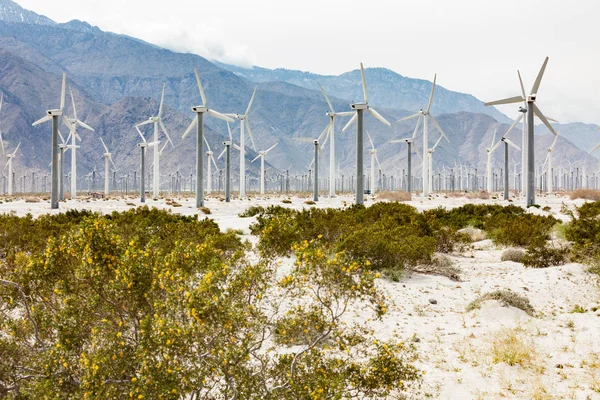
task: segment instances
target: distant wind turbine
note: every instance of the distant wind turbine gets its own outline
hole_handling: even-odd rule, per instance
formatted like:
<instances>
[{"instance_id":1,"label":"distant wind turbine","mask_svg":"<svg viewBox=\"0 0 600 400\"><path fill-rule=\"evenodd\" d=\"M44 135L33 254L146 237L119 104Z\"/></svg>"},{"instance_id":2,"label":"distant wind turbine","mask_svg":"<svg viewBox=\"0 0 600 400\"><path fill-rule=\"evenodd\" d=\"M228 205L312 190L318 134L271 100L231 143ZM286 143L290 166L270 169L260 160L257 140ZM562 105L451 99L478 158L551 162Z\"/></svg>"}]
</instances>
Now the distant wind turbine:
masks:
<instances>
[{"instance_id":1,"label":"distant wind turbine","mask_svg":"<svg viewBox=\"0 0 600 400\"><path fill-rule=\"evenodd\" d=\"M105 179L104 192L105 196L108 196L110 191L109 184L109 177L110 173L109 164L109 160L112 165L115 171L117 170L116 166L113 161L112 156L102 138L100 138L100 139L105 150L104 156L105 160Z\"/></svg>"},{"instance_id":2,"label":"distant wind turbine","mask_svg":"<svg viewBox=\"0 0 600 400\"><path fill-rule=\"evenodd\" d=\"M253 162L260 158L261 160L261 169L260 194L264 196L265 190L265 176L264 159L266 155L278 145L278 143L277 143L264 151L260 151L258 156L251 161Z\"/></svg>"},{"instance_id":3,"label":"distant wind turbine","mask_svg":"<svg viewBox=\"0 0 600 400\"><path fill-rule=\"evenodd\" d=\"M10 154L7 155L8 160L4 168L8 167L8 194L9 196L13 194L13 180L12 163L13 159L16 155L21 143L19 141L19 143L14 152Z\"/></svg>"},{"instance_id":4,"label":"distant wind turbine","mask_svg":"<svg viewBox=\"0 0 600 400\"><path fill-rule=\"evenodd\" d=\"M77 132L77 127L80 126L84 128L93 132L95 130L82 121L78 119L77 111L74 99L73 93L70 87L69 88L70 96L72 101L73 113L73 118L68 118L70 122L70 134L69 136L73 142L69 145L68 143L69 139L67 139L67 148L71 150L71 199L76 199L77 185L76 151L80 146L78 146L76 140L82 141L80 137Z\"/></svg>"}]
</instances>

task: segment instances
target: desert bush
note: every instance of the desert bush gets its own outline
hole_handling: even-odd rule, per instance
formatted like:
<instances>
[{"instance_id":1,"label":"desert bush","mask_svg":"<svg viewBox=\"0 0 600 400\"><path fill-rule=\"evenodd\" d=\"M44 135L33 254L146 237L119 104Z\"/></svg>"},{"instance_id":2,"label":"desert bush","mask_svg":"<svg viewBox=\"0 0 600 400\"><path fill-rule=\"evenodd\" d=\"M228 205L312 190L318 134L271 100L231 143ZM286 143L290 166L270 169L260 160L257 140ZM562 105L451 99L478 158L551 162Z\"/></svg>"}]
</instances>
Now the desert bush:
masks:
<instances>
[{"instance_id":1,"label":"desert bush","mask_svg":"<svg viewBox=\"0 0 600 400\"><path fill-rule=\"evenodd\" d=\"M244 218L253 217L265 211L265 208L261 206L252 206L238 214L239 218Z\"/></svg>"},{"instance_id":2,"label":"desert bush","mask_svg":"<svg viewBox=\"0 0 600 400\"><path fill-rule=\"evenodd\" d=\"M284 204L292 204L292 201L288 199L283 199L282 202Z\"/></svg>"},{"instance_id":3,"label":"desert bush","mask_svg":"<svg viewBox=\"0 0 600 400\"><path fill-rule=\"evenodd\" d=\"M467 235L472 242L475 242L484 240L488 237L487 236L486 232L481 229L475 228L471 226L468 226L468 227L458 230L458 233L461 233Z\"/></svg>"},{"instance_id":4,"label":"desert bush","mask_svg":"<svg viewBox=\"0 0 600 400\"><path fill-rule=\"evenodd\" d=\"M316 203L315 201L311 200L308 200L304 201L304 204L309 205L315 205Z\"/></svg>"},{"instance_id":5,"label":"desert bush","mask_svg":"<svg viewBox=\"0 0 600 400\"><path fill-rule=\"evenodd\" d=\"M522 263L525 255L526 254L524 250L519 248L510 248L505 250L504 250L501 257L501 261L510 261L520 263Z\"/></svg>"},{"instance_id":6,"label":"desert bush","mask_svg":"<svg viewBox=\"0 0 600 400\"><path fill-rule=\"evenodd\" d=\"M386 301L373 283L377 275L363 262L348 260L344 254L330 254L324 246L312 240L294 248L298 261L281 281L269 261L250 264L245 259L246 248L234 234L221 233L214 222L144 208L103 216L95 214L72 215L68 223L59 226L56 222L66 217L51 216L49 225L61 234L49 237L45 246L22 246L12 259L0 263L0 297L2 301L0 317L0 389L11 398L190 398L197 395L203 398L288 399L311 398L313 390L329 398L385 398L399 394L421 376L410 363L412 352L404 344L376 341L362 329L347 326L341 322L348 305L358 302L371 306L375 317L386 312ZM308 332L301 331L295 348L271 349L266 340L287 324L309 317L324 324ZM265 296L270 289L284 297L268 316L264 311L272 303ZM49 234L38 227L30 236ZM32 223L26 217L21 224Z\"/></svg>"},{"instance_id":7,"label":"desert bush","mask_svg":"<svg viewBox=\"0 0 600 400\"><path fill-rule=\"evenodd\" d=\"M564 264L567 260L568 249L566 248L544 240L537 240L529 245L525 255L522 260L524 266L534 268L545 268Z\"/></svg>"},{"instance_id":8,"label":"desert bush","mask_svg":"<svg viewBox=\"0 0 600 400\"><path fill-rule=\"evenodd\" d=\"M211 214L211 210L207 207L204 206L200 207L199 208L199 209L202 213L207 215Z\"/></svg>"},{"instance_id":9,"label":"desert bush","mask_svg":"<svg viewBox=\"0 0 600 400\"><path fill-rule=\"evenodd\" d=\"M572 218L571 222L567 225L564 231L566 239L574 243L572 250L575 257L580 260L588 262L600 259L600 201L595 202L587 203L579 207L574 211L564 208L563 212Z\"/></svg>"},{"instance_id":10,"label":"desert bush","mask_svg":"<svg viewBox=\"0 0 600 400\"><path fill-rule=\"evenodd\" d=\"M550 239L550 234L552 227L559 221L551 216L540 216L532 214L524 214L516 216L502 213L498 213L488 219L484 224L484 228L495 242L499 244L511 246L527 246L537 241Z\"/></svg>"},{"instance_id":11,"label":"desert bush","mask_svg":"<svg viewBox=\"0 0 600 400\"><path fill-rule=\"evenodd\" d=\"M579 189L572 191L569 195L570 199L572 200L579 199L583 199L595 201L600 201L600 190L590 189Z\"/></svg>"},{"instance_id":12,"label":"desert bush","mask_svg":"<svg viewBox=\"0 0 600 400\"><path fill-rule=\"evenodd\" d=\"M507 290L496 290L496 291L485 294L481 296L469 304L466 308L467 311L471 311L475 309L479 309L484 301L493 300L499 301L504 307L514 307L522 310L531 316L535 313L534 309L527 298L511 291Z\"/></svg>"},{"instance_id":13,"label":"desert bush","mask_svg":"<svg viewBox=\"0 0 600 400\"><path fill-rule=\"evenodd\" d=\"M410 201L411 199L411 194L407 192L403 191L382 191L384 192L379 192L377 195L377 199L384 200L400 202L401 201Z\"/></svg>"}]
</instances>

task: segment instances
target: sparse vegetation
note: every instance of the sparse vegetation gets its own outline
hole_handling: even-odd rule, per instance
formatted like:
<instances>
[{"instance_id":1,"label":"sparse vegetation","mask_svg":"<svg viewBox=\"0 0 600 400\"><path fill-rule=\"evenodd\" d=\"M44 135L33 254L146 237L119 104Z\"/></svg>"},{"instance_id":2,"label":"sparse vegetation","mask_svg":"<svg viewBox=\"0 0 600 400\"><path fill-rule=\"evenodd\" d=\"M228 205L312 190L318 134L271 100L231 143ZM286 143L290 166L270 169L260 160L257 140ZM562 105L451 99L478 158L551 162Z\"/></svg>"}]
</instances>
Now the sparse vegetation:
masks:
<instances>
[{"instance_id":1,"label":"sparse vegetation","mask_svg":"<svg viewBox=\"0 0 600 400\"><path fill-rule=\"evenodd\" d=\"M411 200L411 194L407 192L403 191L382 191L384 192L379 192L377 195L377 199L381 200L396 201L396 202L409 201Z\"/></svg>"},{"instance_id":2,"label":"sparse vegetation","mask_svg":"<svg viewBox=\"0 0 600 400\"><path fill-rule=\"evenodd\" d=\"M527 267L536 268L546 268L564 264L567 260L568 249L552 242L538 240L527 246L527 251L522 260L523 264Z\"/></svg>"},{"instance_id":3,"label":"sparse vegetation","mask_svg":"<svg viewBox=\"0 0 600 400\"><path fill-rule=\"evenodd\" d=\"M507 290L499 290L485 294L472 302L467 306L466 310L469 311L480 308L482 303L489 300L495 300L501 303L505 307L514 307L522 310L530 315L534 315L535 311L527 298L511 291Z\"/></svg>"},{"instance_id":4,"label":"sparse vegetation","mask_svg":"<svg viewBox=\"0 0 600 400\"><path fill-rule=\"evenodd\" d=\"M536 357L536 352L535 345L524 331L518 328L509 329L505 328L497 332L491 339L490 352L494 363L505 363L511 366L518 365L524 367L530 366Z\"/></svg>"},{"instance_id":5,"label":"sparse vegetation","mask_svg":"<svg viewBox=\"0 0 600 400\"><path fill-rule=\"evenodd\" d=\"M523 249L517 248L510 248L505 250L504 250L501 257L501 261L510 261L520 263L522 263L525 255L525 251Z\"/></svg>"},{"instance_id":6,"label":"sparse vegetation","mask_svg":"<svg viewBox=\"0 0 600 400\"><path fill-rule=\"evenodd\" d=\"M572 200L579 199L583 199L595 201L600 201L600 190L590 189L579 189L572 191L569 195L570 199Z\"/></svg>"}]
</instances>

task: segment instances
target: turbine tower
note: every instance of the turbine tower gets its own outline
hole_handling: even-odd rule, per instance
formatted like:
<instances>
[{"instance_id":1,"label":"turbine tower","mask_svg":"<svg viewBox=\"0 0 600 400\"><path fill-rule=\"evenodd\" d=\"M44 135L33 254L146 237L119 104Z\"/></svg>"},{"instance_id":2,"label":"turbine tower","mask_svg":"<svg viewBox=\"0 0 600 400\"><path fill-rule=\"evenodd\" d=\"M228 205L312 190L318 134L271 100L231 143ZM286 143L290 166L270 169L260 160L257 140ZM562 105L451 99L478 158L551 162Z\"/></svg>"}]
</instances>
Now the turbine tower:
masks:
<instances>
[{"instance_id":1,"label":"turbine tower","mask_svg":"<svg viewBox=\"0 0 600 400\"><path fill-rule=\"evenodd\" d=\"M2 152L2 155L5 155L5 151L3 139L1 125L0 126L0 144ZM3 102L3 93L1 93L0 96L0 111L1 113Z\"/></svg>"},{"instance_id":2,"label":"turbine tower","mask_svg":"<svg viewBox=\"0 0 600 400\"><path fill-rule=\"evenodd\" d=\"M357 122L356 137L356 195L355 204L364 204L364 171L363 156L364 147L363 132L363 114L365 110L378 120L389 127L391 127L391 124L373 108L368 105L368 93L364 70L362 62L360 65L364 99L364 103L355 103L351 104L351 109L356 111L354 115L342 130L342 132L346 131L355 121Z\"/></svg>"},{"instance_id":3,"label":"turbine tower","mask_svg":"<svg viewBox=\"0 0 600 400\"><path fill-rule=\"evenodd\" d=\"M66 80L66 74L63 72L60 103L60 108L58 109L48 110L46 116L34 122L31 126L36 126L43 123L52 120L52 132L51 155L52 164L51 191L51 209L58 209L59 203L59 175L58 154L59 118L62 118L63 122L71 129L71 123L63 113L65 102Z\"/></svg>"},{"instance_id":4,"label":"turbine tower","mask_svg":"<svg viewBox=\"0 0 600 400\"><path fill-rule=\"evenodd\" d=\"M319 137L323 137L323 134L325 134L323 143L321 147L324 147L328 139L329 140L330 146L330 161L329 172L330 174L329 197L335 197L335 178L336 180L335 171L335 117L350 116L354 114L352 111L336 113L330 100L326 93L320 84L318 84L321 91L329 107L329 111L325 113L331 120L323 132Z\"/></svg>"},{"instance_id":5,"label":"turbine tower","mask_svg":"<svg viewBox=\"0 0 600 400\"><path fill-rule=\"evenodd\" d=\"M430 188L434 187L433 186L432 178L433 178L431 172L433 168L432 157L433 159L433 154L440 143L441 141L445 136L442 131L442 133L434 145L434 146L428 149L428 170L430 171L428 175L429 183L428 183ZM445 138L449 141L447 137Z\"/></svg>"},{"instance_id":6,"label":"turbine tower","mask_svg":"<svg viewBox=\"0 0 600 400\"><path fill-rule=\"evenodd\" d=\"M109 177L110 173L109 168L109 160L111 164L112 163L114 169L116 172L117 169L112 159L112 156L102 138L100 138L100 139L105 150L104 156L105 160L105 179L104 192L105 196L108 196L110 191L109 184Z\"/></svg>"},{"instance_id":7,"label":"turbine tower","mask_svg":"<svg viewBox=\"0 0 600 400\"><path fill-rule=\"evenodd\" d=\"M82 141L80 137L77 132L77 127L80 126L90 131L94 132L94 129L80 120L78 119L76 107L74 99L73 93L70 87L69 88L70 96L72 101L73 113L73 118L67 118L70 123L69 129L72 142L70 145L68 143L69 139L67 139L67 148L71 150L71 199L76 199L77 183L76 153L76 149L81 146L77 146L76 140Z\"/></svg>"},{"instance_id":8,"label":"turbine tower","mask_svg":"<svg viewBox=\"0 0 600 400\"><path fill-rule=\"evenodd\" d=\"M207 194L211 194L212 192L212 170L211 168L213 163L218 172L219 169L217 165L212 151L208 142L204 136L204 140L206 144L207 148L207 153L206 151L207 159ZM212 165L211 163L212 160Z\"/></svg>"},{"instance_id":9,"label":"turbine tower","mask_svg":"<svg viewBox=\"0 0 600 400\"><path fill-rule=\"evenodd\" d=\"M492 153L494 148L496 135L497 133L497 128L495 128L494 131L492 141L490 147L486 148L487 156L486 173L487 171L487 185L486 189L489 194L493 191L492 180Z\"/></svg>"},{"instance_id":10,"label":"turbine tower","mask_svg":"<svg viewBox=\"0 0 600 400\"><path fill-rule=\"evenodd\" d=\"M251 140L254 151L256 152L256 148L253 137L248 118L250 110L254 100L256 94L257 88L255 88L247 108L244 114L240 114L230 113L224 114L228 117L238 119L240 122L240 143L239 147L242 149L240 155L240 198L244 198L246 195L245 160L246 147L245 142L245 128L247 129Z\"/></svg>"},{"instance_id":11,"label":"turbine tower","mask_svg":"<svg viewBox=\"0 0 600 400\"><path fill-rule=\"evenodd\" d=\"M428 104L425 110L421 109L418 113L408 116L399 120L398 122L406 121L414 118L418 118L413 137L414 138L422 122L423 125L423 150L422 162L423 166L422 170L423 186L423 197L426 197L430 191L429 183L430 185L430 176L428 156L429 154L428 133L428 118L432 122L437 129L443 134L443 132L436 119L430 113L436 86L437 74L435 74Z\"/></svg>"},{"instance_id":12,"label":"turbine tower","mask_svg":"<svg viewBox=\"0 0 600 400\"><path fill-rule=\"evenodd\" d=\"M264 151L260 151L258 156L250 162L253 162L260 158L261 159L261 163L260 192L261 195L264 195L265 191L265 178L264 157L279 144L277 143Z\"/></svg>"},{"instance_id":13,"label":"turbine tower","mask_svg":"<svg viewBox=\"0 0 600 400\"><path fill-rule=\"evenodd\" d=\"M485 103L486 106L505 104L512 104L522 102L527 102L527 139L523 145L523 151L526 152L526 176L527 174L525 189L526 206L529 207L535 204L535 168L534 145L534 116L537 116L553 134L558 135L548 120L536 104L538 90L549 59L547 56L539 72L529 95L524 97L524 91L521 95L491 102Z\"/></svg>"},{"instance_id":14,"label":"turbine tower","mask_svg":"<svg viewBox=\"0 0 600 400\"><path fill-rule=\"evenodd\" d=\"M9 196L13 194L13 180L12 161L13 159L16 155L21 143L19 141L19 143L14 152L10 154L7 155L8 160L4 168L8 167L8 194Z\"/></svg>"},{"instance_id":15,"label":"turbine tower","mask_svg":"<svg viewBox=\"0 0 600 400\"><path fill-rule=\"evenodd\" d=\"M162 120L162 116L164 107L164 96L166 84L163 87L159 109L157 116L152 116L147 120L135 126L138 131L140 127L150 124L154 124L154 131L153 142L159 142L159 126L173 147L174 145ZM153 197L158 198L160 191L160 173L159 160L160 156L159 151L159 147L155 146L154 150L153 171Z\"/></svg>"},{"instance_id":16,"label":"turbine tower","mask_svg":"<svg viewBox=\"0 0 600 400\"><path fill-rule=\"evenodd\" d=\"M375 195L377 188L376 181L375 179L376 177L375 170L376 172L375 163L377 164L379 170L381 170L380 163L377 154L377 150L375 146L371 136L367 130L367 135L371 145L370 156L371 154L371 169L370 173L371 187L371 195Z\"/></svg>"},{"instance_id":17,"label":"turbine tower","mask_svg":"<svg viewBox=\"0 0 600 400\"><path fill-rule=\"evenodd\" d=\"M543 165L545 166L548 165L547 169L549 178L547 182L547 191L548 193L552 193L554 191L553 178L554 177L553 172L552 154L558 138L558 135L556 135L551 146L547 148L547 156L545 160Z\"/></svg>"},{"instance_id":18,"label":"turbine tower","mask_svg":"<svg viewBox=\"0 0 600 400\"><path fill-rule=\"evenodd\" d=\"M194 69L196 79L201 99L202 99L202 105L198 106L193 106L192 111L197 115L182 136L182 141L192 131L194 127L197 127L196 150L196 208L204 207L204 195L203 158L204 152L203 148L204 130L204 115L205 113L213 117L221 119L229 122L233 122L233 119L216 111L207 108L207 101L197 69Z\"/></svg>"}]
</instances>

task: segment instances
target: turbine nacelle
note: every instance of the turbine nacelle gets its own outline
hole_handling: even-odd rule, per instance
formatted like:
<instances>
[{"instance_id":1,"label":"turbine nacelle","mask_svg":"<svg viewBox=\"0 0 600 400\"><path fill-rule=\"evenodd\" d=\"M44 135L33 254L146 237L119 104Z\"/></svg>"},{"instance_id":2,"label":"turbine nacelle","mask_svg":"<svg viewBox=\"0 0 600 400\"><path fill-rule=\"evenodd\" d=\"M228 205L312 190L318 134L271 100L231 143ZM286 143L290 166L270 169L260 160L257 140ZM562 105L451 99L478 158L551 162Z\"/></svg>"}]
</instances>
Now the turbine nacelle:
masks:
<instances>
[{"instance_id":1,"label":"turbine nacelle","mask_svg":"<svg viewBox=\"0 0 600 400\"><path fill-rule=\"evenodd\" d=\"M532 103L536 101L536 94L532 94L527 96L527 103Z\"/></svg>"},{"instance_id":2,"label":"turbine nacelle","mask_svg":"<svg viewBox=\"0 0 600 400\"><path fill-rule=\"evenodd\" d=\"M359 103L355 104L351 104L350 107L354 110L366 110L369 108L368 104L364 103Z\"/></svg>"},{"instance_id":3,"label":"turbine nacelle","mask_svg":"<svg viewBox=\"0 0 600 400\"><path fill-rule=\"evenodd\" d=\"M208 111L208 108L206 106L202 105L200 106L194 106L191 108L193 112L198 113L204 113Z\"/></svg>"},{"instance_id":4,"label":"turbine nacelle","mask_svg":"<svg viewBox=\"0 0 600 400\"><path fill-rule=\"evenodd\" d=\"M56 109L52 110L48 110L47 113L50 116L61 116L63 115L63 111L60 109Z\"/></svg>"},{"instance_id":5,"label":"turbine nacelle","mask_svg":"<svg viewBox=\"0 0 600 400\"><path fill-rule=\"evenodd\" d=\"M519 107L518 111L522 113L527 113L527 108L523 107Z\"/></svg>"}]
</instances>

